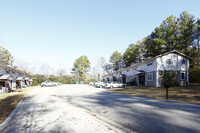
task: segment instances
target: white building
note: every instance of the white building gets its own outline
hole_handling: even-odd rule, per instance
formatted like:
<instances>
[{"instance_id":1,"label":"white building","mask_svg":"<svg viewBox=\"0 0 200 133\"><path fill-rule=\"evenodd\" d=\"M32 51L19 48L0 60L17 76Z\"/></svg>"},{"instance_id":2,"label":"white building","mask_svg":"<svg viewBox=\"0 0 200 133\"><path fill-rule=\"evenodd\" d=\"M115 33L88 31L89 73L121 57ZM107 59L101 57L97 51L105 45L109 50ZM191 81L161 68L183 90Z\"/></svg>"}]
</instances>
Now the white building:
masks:
<instances>
[{"instance_id":1,"label":"white building","mask_svg":"<svg viewBox=\"0 0 200 133\"><path fill-rule=\"evenodd\" d=\"M162 86L161 73L163 70L175 71L177 72L177 76L176 78L177 82L181 85L185 85L189 84L189 60L192 59L188 56L175 50L174 51L168 52L164 54L160 55L148 60L131 66L118 71L104 76L104 81L117 81L122 82L127 84L132 81L134 81L139 85L150 86L157 87Z\"/></svg>"},{"instance_id":2,"label":"white building","mask_svg":"<svg viewBox=\"0 0 200 133\"><path fill-rule=\"evenodd\" d=\"M6 65L4 64L0 64L0 93L2 93L11 92L13 88L15 88L19 89L24 87L31 86L33 80L31 79L29 74L21 71L21 70L16 69L11 66Z\"/></svg>"}]
</instances>

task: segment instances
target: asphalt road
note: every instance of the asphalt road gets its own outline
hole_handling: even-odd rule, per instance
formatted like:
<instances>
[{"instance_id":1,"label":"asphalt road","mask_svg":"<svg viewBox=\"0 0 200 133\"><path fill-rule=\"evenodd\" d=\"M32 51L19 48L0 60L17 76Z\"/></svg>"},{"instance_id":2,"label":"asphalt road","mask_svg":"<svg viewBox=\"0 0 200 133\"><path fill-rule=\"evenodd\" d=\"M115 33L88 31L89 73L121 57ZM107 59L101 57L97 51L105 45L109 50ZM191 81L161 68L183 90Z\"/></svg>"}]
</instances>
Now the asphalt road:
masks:
<instances>
[{"instance_id":1,"label":"asphalt road","mask_svg":"<svg viewBox=\"0 0 200 133\"><path fill-rule=\"evenodd\" d=\"M80 109L69 104L61 98L56 96L60 87L44 87L32 91L19 103L17 107L4 123L0 125L0 133L108 133L118 133L122 131L118 130L115 128L106 124L106 123L100 121L91 115ZM63 90L64 89L69 87L63 86Z\"/></svg>"},{"instance_id":2,"label":"asphalt road","mask_svg":"<svg viewBox=\"0 0 200 133\"><path fill-rule=\"evenodd\" d=\"M145 133L195 133L200 132L200 104L189 104L181 102L161 100L157 100L153 99L133 96L124 95L108 92L103 89L91 87L87 85L64 85L58 89L58 96L68 102L72 104L88 110L92 112L100 115L106 118L118 123L135 131Z\"/></svg>"}]
</instances>

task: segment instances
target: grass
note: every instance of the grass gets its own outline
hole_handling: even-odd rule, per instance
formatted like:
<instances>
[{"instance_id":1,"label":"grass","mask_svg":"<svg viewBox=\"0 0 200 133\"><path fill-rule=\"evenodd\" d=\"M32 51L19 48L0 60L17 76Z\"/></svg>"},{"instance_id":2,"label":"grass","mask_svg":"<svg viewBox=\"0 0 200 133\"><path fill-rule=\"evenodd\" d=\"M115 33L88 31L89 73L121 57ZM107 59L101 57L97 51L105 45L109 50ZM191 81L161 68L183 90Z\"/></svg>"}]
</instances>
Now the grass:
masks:
<instances>
[{"instance_id":1,"label":"grass","mask_svg":"<svg viewBox=\"0 0 200 133\"><path fill-rule=\"evenodd\" d=\"M27 87L29 88L21 89L13 89L13 92L11 93L4 94L0 94L0 124L4 122L3 121L7 118L17 105L24 97L26 94L27 93L32 90L36 88L39 88L37 87Z\"/></svg>"},{"instance_id":2,"label":"grass","mask_svg":"<svg viewBox=\"0 0 200 133\"><path fill-rule=\"evenodd\" d=\"M169 96L169 100L173 100L186 102L191 103L200 103L200 84L190 84L192 85L181 87L173 87L169 88L168 94ZM127 88L117 88L108 90L108 91L125 94L137 96L148 97L158 99L165 99L166 93L166 89L161 87L157 88L153 87L129 86L125 87Z\"/></svg>"}]
</instances>

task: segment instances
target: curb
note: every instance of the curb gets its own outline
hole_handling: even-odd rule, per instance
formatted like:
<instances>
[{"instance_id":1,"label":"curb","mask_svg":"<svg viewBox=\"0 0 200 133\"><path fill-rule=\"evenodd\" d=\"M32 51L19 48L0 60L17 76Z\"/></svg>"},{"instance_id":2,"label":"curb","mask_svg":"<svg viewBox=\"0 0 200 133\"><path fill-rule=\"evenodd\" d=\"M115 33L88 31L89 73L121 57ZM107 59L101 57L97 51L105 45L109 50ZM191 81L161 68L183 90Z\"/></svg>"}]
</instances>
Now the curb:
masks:
<instances>
[{"instance_id":1,"label":"curb","mask_svg":"<svg viewBox=\"0 0 200 133\"><path fill-rule=\"evenodd\" d=\"M123 132L128 133L138 133L124 126L113 121L99 115L89 111L89 110L86 109L80 106L76 105L75 105L72 103L68 101L67 101L60 96L57 95L56 97L57 97L68 103L70 105L80 111L87 113L87 114L95 119L106 126L112 129L118 133L125 133Z\"/></svg>"},{"instance_id":2,"label":"curb","mask_svg":"<svg viewBox=\"0 0 200 133\"><path fill-rule=\"evenodd\" d=\"M0 123L0 133L4 130L2 129L5 129L10 121L11 121L12 117L13 119L14 117L20 108L25 98L28 94L28 92L17 105L13 111L11 113L1 125ZM36 88L40 86L32 86L32 87L38 89Z\"/></svg>"},{"instance_id":3,"label":"curb","mask_svg":"<svg viewBox=\"0 0 200 133\"><path fill-rule=\"evenodd\" d=\"M20 108L22 104L23 100L24 102L24 97L17 105L13 111L11 113L1 125L0 123L0 132L3 132L3 128L4 130L8 124L11 120L16 114Z\"/></svg>"}]
</instances>

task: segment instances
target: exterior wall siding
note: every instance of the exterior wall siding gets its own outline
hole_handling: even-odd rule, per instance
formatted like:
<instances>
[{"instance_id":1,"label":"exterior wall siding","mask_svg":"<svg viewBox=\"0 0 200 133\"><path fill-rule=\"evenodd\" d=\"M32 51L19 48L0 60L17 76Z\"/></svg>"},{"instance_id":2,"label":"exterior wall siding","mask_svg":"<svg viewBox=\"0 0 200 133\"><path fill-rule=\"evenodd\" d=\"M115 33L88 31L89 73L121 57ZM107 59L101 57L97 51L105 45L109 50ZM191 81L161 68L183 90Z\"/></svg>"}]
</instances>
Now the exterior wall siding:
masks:
<instances>
[{"instance_id":1,"label":"exterior wall siding","mask_svg":"<svg viewBox=\"0 0 200 133\"><path fill-rule=\"evenodd\" d=\"M184 85L189 84L188 72L189 70L189 61L188 57L178 53L170 52L172 53L165 54L157 57L151 60L149 60L149 62L151 61L152 63L151 65L147 65L148 61L144 62L135 65L131 67L125 68L113 74L107 75L107 77L105 77L105 79L110 78L108 79L113 79L112 75L116 77L117 81L122 82L123 82L123 76L127 78L124 79L126 79L125 83L127 83L131 81L135 78L138 86L140 84L139 80L141 80L141 75L145 74L144 75L145 77L145 81L144 85L147 86L152 86L157 87L162 86L162 76L160 75L160 71L168 70L171 71L175 71L178 73L177 76L177 82L182 85L183 84ZM153 79L152 81L148 81L147 78L148 73L153 73ZM185 76L184 80L181 80L180 75L181 77L181 72L185 72ZM181 62L185 59L185 63ZM169 60L170 62L170 63L168 62Z\"/></svg>"},{"instance_id":2,"label":"exterior wall siding","mask_svg":"<svg viewBox=\"0 0 200 133\"><path fill-rule=\"evenodd\" d=\"M146 73L146 77L145 75L146 79L146 83L147 82L146 86L155 87L156 87L156 71L154 71ZM147 75L149 74L152 73L153 75L153 80L152 81L148 81Z\"/></svg>"},{"instance_id":3,"label":"exterior wall siding","mask_svg":"<svg viewBox=\"0 0 200 133\"><path fill-rule=\"evenodd\" d=\"M0 81L1 82L0 89L0 93L6 93L12 91L12 88L16 88L17 84L16 79L17 77L21 76L25 78L26 77L31 77L27 74L26 74L19 70L12 68L12 67L1 64L0 65L0 75L10 75L10 78L11 76L13 80L9 80L3 79ZM21 81L19 81L23 83L21 84L25 84Z\"/></svg>"}]
</instances>

